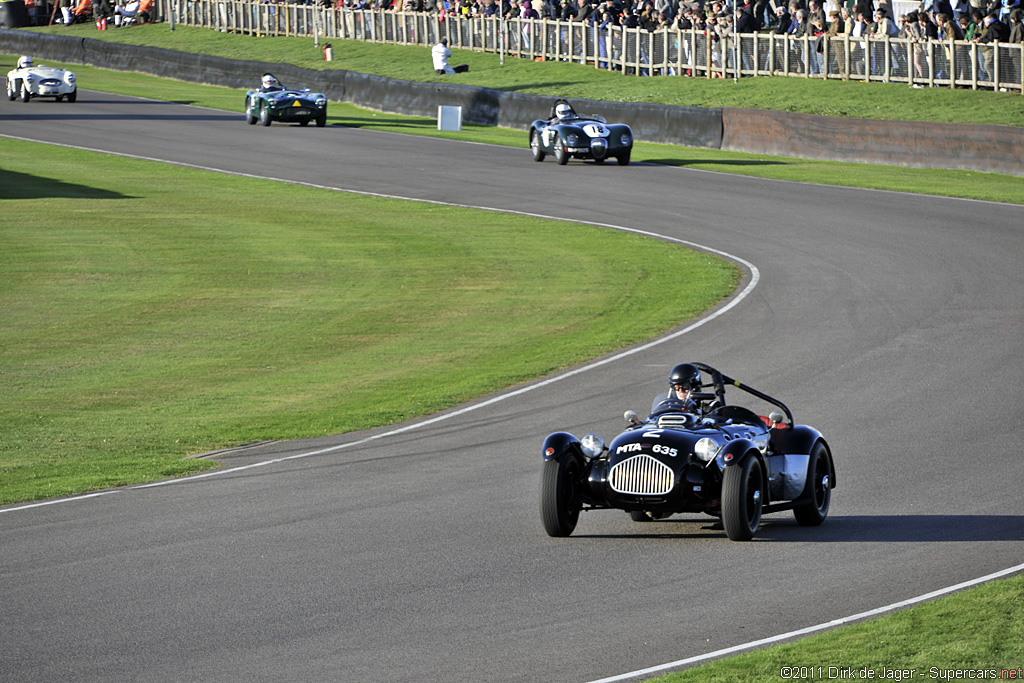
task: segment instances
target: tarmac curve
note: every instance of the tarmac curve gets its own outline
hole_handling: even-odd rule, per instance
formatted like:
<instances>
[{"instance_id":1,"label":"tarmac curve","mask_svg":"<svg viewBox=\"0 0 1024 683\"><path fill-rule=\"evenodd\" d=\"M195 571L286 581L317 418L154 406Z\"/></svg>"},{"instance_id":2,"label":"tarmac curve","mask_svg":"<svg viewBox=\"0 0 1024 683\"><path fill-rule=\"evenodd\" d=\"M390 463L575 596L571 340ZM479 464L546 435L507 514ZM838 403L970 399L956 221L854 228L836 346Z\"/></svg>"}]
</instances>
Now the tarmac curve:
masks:
<instances>
[{"instance_id":1,"label":"tarmac curve","mask_svg":"<svg viewBox=\"0 0 1024 683\"><path fill-rule=\"evenodd\" d=\"M544 215L654 233L721 252L748 266L745 294L708 320L559 380L478 400L435 421L305 442L274 443L221 456L225 473L165 486L138 487L68 503L4 509L0 521L4 640L0 679L27 681L241 680L308 681L593 681L681 662L860 614L1019 566L1024 560L1024 465L1015 453L1023 435L1024 209L1018 206L764 180L653 165L535 164L526 148L510 149L336 127L246 126L241 115L82 90L77 104L0 102L2 134L345 190ZM785 513L767 516L754 542L734 544L706 518L680 516L643 526L614 511L586 513L571 539L549 539L540 527L537 505L541 439L553 430L615 434L625 408L643 409L663 386L669 366L686 359L702 360L786 400L798 420L821 428L834 451L838 483L830 516L822 528L802 529Z\"/></svg>"}]
</instances>

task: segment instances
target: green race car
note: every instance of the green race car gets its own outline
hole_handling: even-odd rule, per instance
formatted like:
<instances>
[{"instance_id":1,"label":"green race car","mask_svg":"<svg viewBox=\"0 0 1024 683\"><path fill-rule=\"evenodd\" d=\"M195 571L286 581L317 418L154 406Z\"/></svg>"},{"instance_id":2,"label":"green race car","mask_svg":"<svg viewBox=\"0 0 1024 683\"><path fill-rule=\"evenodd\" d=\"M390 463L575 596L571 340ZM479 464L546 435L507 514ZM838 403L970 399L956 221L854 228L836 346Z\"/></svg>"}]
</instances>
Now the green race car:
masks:
<instances>
[{"instance_id":1,"label":"green race car","mask_svg":"<svg viewBox=\"0 0 1024 683\"><path fill-rule=\"evenodd\" d=\"M326 126L327 106L327 97L321 93L311 93L309 89L293 90L285 88L272 74L266 73L261 80L261 87L247 92L245 102L246 122L252 126L258 122L267 127L273 122L296 123L305 127L310 121L314 121L318 127Z\"/></svg>"}]
</instances>

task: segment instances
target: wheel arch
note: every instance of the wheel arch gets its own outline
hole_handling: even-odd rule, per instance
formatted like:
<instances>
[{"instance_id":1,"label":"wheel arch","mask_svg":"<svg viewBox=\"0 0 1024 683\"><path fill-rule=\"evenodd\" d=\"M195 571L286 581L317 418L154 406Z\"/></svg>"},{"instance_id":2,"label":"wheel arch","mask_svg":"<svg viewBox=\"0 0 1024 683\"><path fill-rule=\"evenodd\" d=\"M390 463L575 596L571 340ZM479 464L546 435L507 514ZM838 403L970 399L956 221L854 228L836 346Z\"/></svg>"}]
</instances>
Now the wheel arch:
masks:
<instances>
[{"instance_id":1,"label":"wheel arch","mask_svg":"<svg viewBox=\"0 0 1024 683\"><path fill-rule=\"evenodd\" d=\"M545 461L558 461L565 457L572 457L582 461L582 453L579 440L571 434L566 432L555 432L546 437L542 449L542 459Z\"/></svg>"},{"instance_id":2,"label":"wheel arch","mask_svg":"<svg viewBox=\"0 0 1024 683\"><path fill-rule=\"evenodd\" d=\"M831 480L831 488L836 488L836 473L831 448L822 434L816 429L803 425L796 425L785 435L780 452L788 454L797 454L810 456L817 444L821 443L825 448L828 458Z\"/></svg>"},{"instance_id":3,"label":"wheel arch","mask_svg":"<svg viewBox=\"0 0 1024 683\"><path fill-rule=\"evenodd\" d=\"M735 467L741 465L749 457L756 458L760 464L762 493L765 506L770 503L770 496L767 463L763 455L754 442L748 439L737 439L726 445L718 455L724 465L723 470L728 467Z\"/></svg>"}]
</instances>

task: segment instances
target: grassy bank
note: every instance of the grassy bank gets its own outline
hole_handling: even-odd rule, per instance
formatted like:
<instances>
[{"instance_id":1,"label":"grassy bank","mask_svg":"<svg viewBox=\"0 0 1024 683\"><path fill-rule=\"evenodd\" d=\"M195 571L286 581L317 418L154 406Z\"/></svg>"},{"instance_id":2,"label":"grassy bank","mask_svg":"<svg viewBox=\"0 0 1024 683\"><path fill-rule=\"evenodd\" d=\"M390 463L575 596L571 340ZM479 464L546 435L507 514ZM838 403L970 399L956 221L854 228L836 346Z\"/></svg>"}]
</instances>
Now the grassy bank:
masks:
<instances>
[{"instance_id":1,"label":"grassy bank","mask_svg":"<svg viewBox=\"0 0 1024 683\"><path fill-rule=\"evenodd\" d=\"M98 32L92 25L52 26L40 31L130 44L145 45L239 59L289 63L312 69L343 69L405 80L453 82L558 97L574 97L631 102L653 102L685 106L754 108L856 118L1007 125L1024 125L1024 96L1012 93L939 89L912 89L904 85L783 77L744 78L739 80L666 77L637 78L568 62L543 62L507 57L503 65L497 54L455 49L452 63L467 63L470 72L447 77L433 74L429 48L331 39L335 60L326 63L311 37L258 37L223 33L180 25L172 32L165 23Z\"/></svg>"}]
</instances>

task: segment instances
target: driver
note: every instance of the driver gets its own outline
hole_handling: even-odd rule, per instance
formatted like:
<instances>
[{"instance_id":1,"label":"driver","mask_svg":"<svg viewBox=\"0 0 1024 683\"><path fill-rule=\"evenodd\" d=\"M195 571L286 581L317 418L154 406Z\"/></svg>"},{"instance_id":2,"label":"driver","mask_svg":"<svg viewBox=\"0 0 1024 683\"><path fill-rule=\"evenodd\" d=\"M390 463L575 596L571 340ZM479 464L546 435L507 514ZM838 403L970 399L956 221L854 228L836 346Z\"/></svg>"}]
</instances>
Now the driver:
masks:
<instances>
[{"instance_id":1,"label":"driver","mask_svg":"<svg viewBox=\"0 0 1024 683\"><path fill-rule=\"evenodd\" d=\"M571 105L570 106L566 100L561 99L556 101L556 102L552 109L552 114L549 118L549 123L554 123L564 121L570 118L575 118L576 115Z\"/></svg>"},{"instance_id":2,"label":"driver","mask_svg":"<svg viewBox=\"0 0 1024 683\"><path fill-rule=\"evenodd\" d=\"M18 69L23 69L28 68L33 66L33 60L27 56L23 56L18 59L17 65Z\"/></svg>"},{"instance_id":3,"label":"driver","mask_svg":"<svg viewBox=\"0 0 1024 683\"><path fill-rule=\"evenodd\" d=\"M669 376L670 391L660 394L653 400L652 413L663 411L671 407L671 412L683 412L698 413L698 404L690 398L692 392L699 391L702 385L700 370L694 365L690 363L681 363L673 367Z\"/></svg>"},{"instance_id":4,"label":"driver","mask_svg":"<svg viewBox=\"0 0 1024 683\"><path fill-rule=\"evenodd\" d=\"M269 73L265 73L261 79L261 85L260 92L272 92L282 90L283 88L273 75Z\"/></svg>"}]
</instances>

